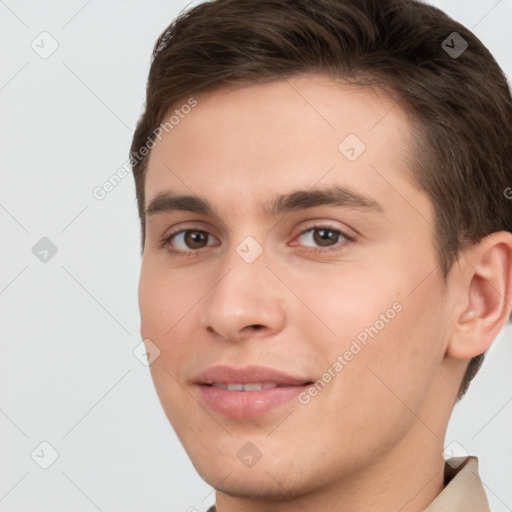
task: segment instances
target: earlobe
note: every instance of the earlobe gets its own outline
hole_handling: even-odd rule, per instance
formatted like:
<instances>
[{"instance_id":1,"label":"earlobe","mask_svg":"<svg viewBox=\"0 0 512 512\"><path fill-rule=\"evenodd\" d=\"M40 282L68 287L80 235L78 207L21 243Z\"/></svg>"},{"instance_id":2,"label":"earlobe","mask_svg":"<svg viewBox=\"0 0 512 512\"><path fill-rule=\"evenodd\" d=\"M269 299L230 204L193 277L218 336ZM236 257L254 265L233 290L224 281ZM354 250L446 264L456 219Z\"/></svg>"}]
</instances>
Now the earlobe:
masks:
<instances>
[{"instance_id":1,"label":"earlobe","mask_svg":"<svg viewBox=\"0 0 512 512\"><path fill-rule=\"evenodd\" d=\"M457 320L446 354L459 359L470 359L486 351L491 345L507 321L512 309L512 234L504 231L491 234L478 243L466 254L461 257L460 265L466 270L460 275L465 278L464 288L466 307Z\"/></svg>"}]
</instances>

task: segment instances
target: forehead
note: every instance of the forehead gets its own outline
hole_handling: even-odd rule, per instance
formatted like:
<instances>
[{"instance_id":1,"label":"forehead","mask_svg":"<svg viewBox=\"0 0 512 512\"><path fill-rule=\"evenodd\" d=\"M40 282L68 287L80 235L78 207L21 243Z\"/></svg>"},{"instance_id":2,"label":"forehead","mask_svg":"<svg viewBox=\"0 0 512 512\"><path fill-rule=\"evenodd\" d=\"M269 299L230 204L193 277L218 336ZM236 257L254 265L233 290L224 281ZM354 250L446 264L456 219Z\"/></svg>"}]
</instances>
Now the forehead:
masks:
<instances>
[{"instance_id":1,"label":"forehead","mask_svg":"<svg viewBox=\"0 0 512 512\"><path fill-rule=\"evenodd\" d=\"M194 96L197 106L178 112L179 119L157 142L150 155L146 180L146 203L167 188L182 193L213 197L221 202L228 199L235 205L248 207L249 203L274 191L285 193L290 190L321 185L341 184L373 194L389 193L390 187L411 187L408 159L411 143L410 127L407 116L396 101L373 89L356 87L334 82L322 76L311 75L241 87L226 87ZM167 118L181 108L179 101Z\"/></svg>"}]
</instances>

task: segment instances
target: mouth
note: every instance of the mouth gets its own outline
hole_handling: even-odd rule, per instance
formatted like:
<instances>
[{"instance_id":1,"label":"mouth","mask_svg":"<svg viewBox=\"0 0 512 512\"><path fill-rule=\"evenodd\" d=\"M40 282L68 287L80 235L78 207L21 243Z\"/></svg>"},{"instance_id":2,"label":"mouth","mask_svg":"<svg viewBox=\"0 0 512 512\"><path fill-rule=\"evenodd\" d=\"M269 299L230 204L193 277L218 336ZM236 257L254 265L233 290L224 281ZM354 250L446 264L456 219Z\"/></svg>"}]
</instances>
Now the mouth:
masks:
<instances>
[{"instance_id":1,"label":"mouth","mask_svg":"<svg viewBox=\"0 0 512 512\"><path fill-rule=\"evenodd\" d=\"M272 389L278 387L282 387L284 386L274 383L214 383L210 386L216 387L220 389L225 389L231 391L248 391L250 392L255 391L259 391L263 389Z\"/></svg>"},{"instance_id":2,"label":"mouth","mask_svg":"<svg viewBox=\"0 0 512 512\"><path fill-rule=\"evenodd\" d=\"M237 368L225 366L215 366L200 374L195 381L200 397L204 404L212 410L226 417L242 419L248 419L262 416L291 400L311 385L313 381L309 379L291 375L284 372L267 367L257 366L248 366L241 368Z\"/></svg>"}]
</instances>

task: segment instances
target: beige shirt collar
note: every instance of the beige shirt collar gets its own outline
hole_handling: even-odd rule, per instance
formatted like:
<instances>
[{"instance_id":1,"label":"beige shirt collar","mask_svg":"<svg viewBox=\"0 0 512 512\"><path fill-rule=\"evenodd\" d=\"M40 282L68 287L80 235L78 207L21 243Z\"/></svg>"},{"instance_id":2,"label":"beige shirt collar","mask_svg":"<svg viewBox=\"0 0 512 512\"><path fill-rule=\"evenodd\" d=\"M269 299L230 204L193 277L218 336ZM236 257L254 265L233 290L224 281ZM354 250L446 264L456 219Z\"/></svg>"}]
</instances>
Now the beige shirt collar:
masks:
<instances>
[{"instance_id":1,"label":"beige shirt collar","mask_svg":"<svg viewBox=\"0 0 512 512\"><path fill-rule=\"evenodd\" d=\"M445 463L445 486L443 490L425 510L424 512L490 512L488 501L478 470L478 458L474 456L466 457L455 457L448 459Z\"/></svg>"}]
</instances>

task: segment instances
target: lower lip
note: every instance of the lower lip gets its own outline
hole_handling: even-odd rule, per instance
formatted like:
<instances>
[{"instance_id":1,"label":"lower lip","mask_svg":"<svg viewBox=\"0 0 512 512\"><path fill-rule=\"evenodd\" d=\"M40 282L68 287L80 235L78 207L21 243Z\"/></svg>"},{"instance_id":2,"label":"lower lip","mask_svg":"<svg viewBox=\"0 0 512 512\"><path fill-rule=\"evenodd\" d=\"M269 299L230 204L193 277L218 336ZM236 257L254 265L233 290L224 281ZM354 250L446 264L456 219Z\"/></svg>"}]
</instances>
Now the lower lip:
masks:
<instances>
[{"instance_id":1,"label":"lower lip","mask_svg":"<svg viewBox=\"0 0 512 512\"><path fill-rule=\"evenodd\" d=\"M216 412L228 417L244 419L256 418L265 414L269 411L291 400L303 391L310 387L311 383L306 385L279 387L254 391L232 391L209 385L198 385L200 395L209 407Z\"/></svg>"}]
</instances>

